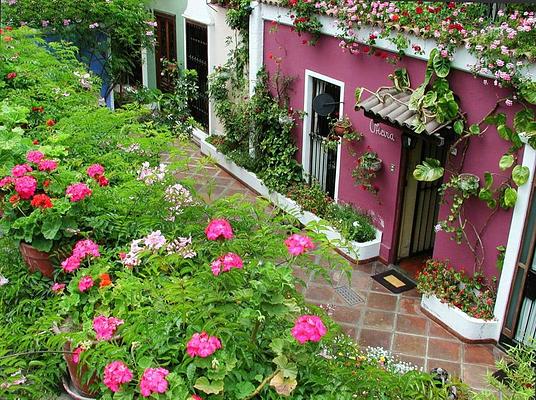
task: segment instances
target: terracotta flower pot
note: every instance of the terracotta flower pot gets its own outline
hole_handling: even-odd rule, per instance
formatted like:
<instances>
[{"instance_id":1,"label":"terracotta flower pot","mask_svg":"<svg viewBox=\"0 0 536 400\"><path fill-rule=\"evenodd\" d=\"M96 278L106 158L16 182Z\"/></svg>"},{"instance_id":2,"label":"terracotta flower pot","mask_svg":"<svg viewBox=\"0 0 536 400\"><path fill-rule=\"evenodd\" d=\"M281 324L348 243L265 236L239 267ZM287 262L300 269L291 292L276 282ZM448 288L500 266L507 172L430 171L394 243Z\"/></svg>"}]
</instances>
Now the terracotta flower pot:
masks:
<instances>
[{"instance_id":1,"label":"terracotta flower pot","mask_svg":"<svg viewBox=\"0 0 536 400\"><path fill-rule=\"evenodd\" d=\"M21 241L19 247L22 257L31 272L39 271L45 276L49 278L53 278L54 268L48 253L43 252L36 249L30 245Z\"/></svg>"},{"instance_id":2,"label":"terracotta flower pot","mask_svg":"<svg viewBox=\"0 0 536 400\"><path fill-rule=\"evenodd\" d=\"M72 354L70 353L71 349L71 342L66 342L64 346L64 351L67 351L64 354L64 358L67 364L68 370L72 385L76 391L81 396L86 397L90 397L94 398L98 395L98 391L91 390L91 386L97 382L97 376L93 375L87 383L83 383L83 377L87 372L87 367L83 365L78 369L78 364L74 363Z\"/></svg>"},{"instance_id":3,"label":"terracotta flower pot","mask_svg":"<svg viewBox=\"0 0 536 400\"><path fill-rule=\"evenodd\" d=\"M345 135L349 130L350 129L344 126L336 125L333 128L333 133L341 137Z\"/></svg>"}]
</instances>

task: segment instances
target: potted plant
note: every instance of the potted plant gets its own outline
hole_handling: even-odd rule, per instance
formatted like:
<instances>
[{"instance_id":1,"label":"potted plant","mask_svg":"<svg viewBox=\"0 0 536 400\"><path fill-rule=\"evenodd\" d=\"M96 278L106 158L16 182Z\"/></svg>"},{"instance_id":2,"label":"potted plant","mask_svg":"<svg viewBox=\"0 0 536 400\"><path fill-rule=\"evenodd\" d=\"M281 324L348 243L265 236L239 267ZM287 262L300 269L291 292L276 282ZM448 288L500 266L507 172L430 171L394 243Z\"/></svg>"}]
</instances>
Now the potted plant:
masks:
<instances>
[{"instance_id":1,"label":"potted plant","mask_svg":"<svg viewBox=\"0 0 536 400\"><path fill-rule=\"evenodd\" d=\"M72 237L79 233L79 227L78 220L84 212L84 199L93 194L88 184L81 181L83 175L60 165L58 161L48 158L41 152L37 150L27 152L25 162L15 165L0 181L0 192L3 196L0 204L3 212L0 222L0 230L6 235L20 241L20 249L22 257L32 272L39 271L50 279L53 275L54 269L49 254L53 247L63 239ZM104 176L104 168L98 164L88 168L88 175L102 186L108 185L108 181Z\"/></svg>"},{"instance_id":2,"label":"potted plant","mask_svg":"<svg viewBox=\"0 0 536 400\"><path fill-rule=\"evenodd\" d=\"M370 147L368 147L366 152L363 153L358 159L355 167L352 172L353 177L355 182L361 189L366 190L374 194L378 193L380 187L373 183L382 167L382 161L376 152L372 151Z\"/></svg>"},{"instance_id":3,"label":"potted plant","mask_svg":"<svg viewBox=\"0 0 536 400\"><path fill-rule=\"evenodd\" d=\"M352 124L348 116L344 116L343 118L337 119L331 122L331 133L339 137L343 137L344 135L349 133L352 132Z\"/></svg>"}]
</instances>

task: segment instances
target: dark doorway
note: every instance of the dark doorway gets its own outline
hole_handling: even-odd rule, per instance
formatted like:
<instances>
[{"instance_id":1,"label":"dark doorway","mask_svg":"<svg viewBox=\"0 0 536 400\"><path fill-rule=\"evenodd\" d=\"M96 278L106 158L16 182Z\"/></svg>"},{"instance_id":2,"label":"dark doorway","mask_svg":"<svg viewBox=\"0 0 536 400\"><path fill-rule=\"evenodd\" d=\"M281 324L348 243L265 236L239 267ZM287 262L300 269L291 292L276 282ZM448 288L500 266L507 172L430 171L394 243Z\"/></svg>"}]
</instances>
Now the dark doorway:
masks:
<instances>
[{"instance_id":1,"label":"dark doorway","mask_svg":"<svg viewBox=\"0 0 536 400\"><path fill-rule=\"evenodd\" d=\"M326 148L324 145L324 140L330 133L330 119L338 119L338 112L334 112L327 116L322 116L312 110L311 122L309 136L309 164L310 168L309 175L309 183L316 181L332 199L335 195L338 149ZM312 78L312 99L323 93L329 93L337 104L341 101L341 87L317 78Z\"/></svg>"},{"instance_id":2,"label":"dark doorway","mask_svg":"<svg viewBox=\"0 0 536 400\"><path fill-rule=\"evenodd\" d=\"M536 338L536 197L536 179L533 183L531 200L525 224L522 242L516 266L516 269L511 289L507 311L501 337L501 341L509 344L518 343L528 343L531 339Z\"/></svg>"},{"instance_id":3,"label":"dark doorway","mask_svg":"<svg viewBox=\"0 0 536 400\"><path fill-rule=\"evenodd\" d=\"M156 72L157 88L164 92L169 92L173 90L173 83L168 74L162 73L164 70L164 60L171 62L177 62L177 56L176 29L175 15L167 14L159 12L155 12L155 18L157 23L156 36L155 56Z\"/></svg>"},{"instance_id":4,"label":"dark doorway","mask_svg":"<svg viewBox=\"0 0 536 400\"><path fill-rule=\"evenodd\" d=\"M198 122L208 131L209 127L209 108L208 85L208 37L207 26L190 21L186 21L186 68L197 71L198 79L199 94L197 98L191 101L189 105L193 117Z\"/></svg>"},{"instance_id":5,"label":"dark doorway","mask_svg":"<svg viewBox=\"0 0 536 400\"><path fill-rule=\"evenodd\" d=\"M438 217L440 202L440 197L438 190L442 183L441 179L431 182L419 182L412 176L415 166L428 158L434 158L438 160L444 165L446 154L446 146L440 146L430 141L426 141L419 138L411 137L411 144L410 148L405 149L406 167L403 181L404 185L402 204L402 212L400 217L399 234L396 261L422 255L432 255L435 238L435 227Z\"/></svg>"}]
</instances>

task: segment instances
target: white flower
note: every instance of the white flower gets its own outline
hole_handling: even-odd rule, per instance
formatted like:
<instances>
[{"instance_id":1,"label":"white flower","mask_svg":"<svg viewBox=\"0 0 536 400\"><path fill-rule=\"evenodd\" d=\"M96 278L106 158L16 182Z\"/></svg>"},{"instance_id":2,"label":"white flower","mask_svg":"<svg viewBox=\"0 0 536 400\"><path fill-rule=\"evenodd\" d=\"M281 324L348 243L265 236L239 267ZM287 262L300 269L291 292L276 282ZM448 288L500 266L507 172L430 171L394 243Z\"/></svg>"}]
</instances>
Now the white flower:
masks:
<instances>
[{"instance_id":1,"label":"white flower","mask_svg":"<svg viewBox=\"0 0 536 400\"><path fill-rule=\"evenodd\" d=\"M5 277L2 275L0 275L0 286L3 286L9 283L9 279Z\"/></svg>"},{"instance_id":2,"label":"white flower","mask_svg":"<svg viewBox=\"0 0 536 400\"><path fill-rule=\"evenodd\" d=\"M441 224L436 224L434 228L434 229L436 233L442 231L442 227Z\"/></svg>"}]
</instances>

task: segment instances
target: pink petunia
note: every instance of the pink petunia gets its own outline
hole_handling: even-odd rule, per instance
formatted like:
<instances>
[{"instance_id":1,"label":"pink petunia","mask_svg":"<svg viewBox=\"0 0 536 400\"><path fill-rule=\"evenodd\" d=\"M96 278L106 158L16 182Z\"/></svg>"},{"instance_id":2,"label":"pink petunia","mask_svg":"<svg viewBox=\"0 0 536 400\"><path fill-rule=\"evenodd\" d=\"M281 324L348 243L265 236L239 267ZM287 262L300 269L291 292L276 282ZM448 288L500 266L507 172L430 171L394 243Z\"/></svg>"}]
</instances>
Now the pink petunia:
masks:
<instances>
[{"instance_id":1,"label":"pink petunia","mask_svg":"<svg viewBox=\"0 0 536 400\"><path fill-rule=\"evenodd\" d=\"M233 238L233 231L231 226L227 220L223 219L213 219L208 225L205 230L206 235L208 240L216 240L220 238L229 239Z\"/></svg>"},{"instance_id":2,"label":"pink petunia","mask_svg":"<svg viewBox=\"0 0 536 400\"><path fill-rule=\"evenodd\" d=\"M169 371L163 368L147 368L144 372L140 381L140 391L143 397L149 397L153 393L165 393L168 388L168 383L166 377L169 373Z\"/></svg>"},{"instance_id":3,"label":"pink petunia","mask_svg":"<svg viewBox=\"0 0 536 400\"><path fill-rule=\"evenodd\" d=\"M26 160L29 162L36 164L37 164L44 158L44 154L42 152L35 150L31 151L29 151L26 156Z\"/></svg>"},{"instance_id":4,"label":"pink petunia","mask_svg":"<svg viewBox=\"0 0 536 400\"><path fill-rule=\"evenodd\" d=\"M41 171L44 171L51 172L57 169L58 164L56 161L52 160L41 160L38 165L38 169Z\"/></svg>"},{"instance_id":5,"label":"pink petunia","mask_svg":"<svg viewBox=\"0 0 536 400\"><path fill-rule=\"evenodd\" d=\"M82 200L91 195L92 193L91 189L85 184L83 183L77 183L71 185L67 187L66 192L67 197L69 198L71 202L77 202Z\"/></svg>"},{"instance_id":6,"label":"pink petunia","mask_svg":"<svg viewBox=\"0 0 536 400\"><path fill-rule=\"evenodd\" d=\"M104 373L103 383L114 393L119 391L122 384L127 383L131 381L133 377L133 373L124 362L120 361L114 361L105 366Z\"/></svg>"},{"instance_id":7,"label":"pink petunia","mask_svg":"<svg viewBox=\"0 0 536 400\"><path fill-rule=\"evenodd\" d=\"M122 325L125 321L112 317L107 317L103 315L99 315L93 319L93 328L96 333L97 340L111 340L116 331L118 326Z\"/></svg>"},{"instance_id":8,"label":"pink petunia","mask_svg":"<svg viewBox=\"0 0 536 400\"><path fill-rule=\"evenodd\" d=\"M313 315L302 315L296 320L295 325L291 331L292 336L301 344L303 344L309 341L314 342L319 342L323 336L327 333L327 330L321 319L317 316Z\"/></svg>"},{"instance_id":9,"label":"pink petunia","mask_svg":"<svg viewBox=\"0 0 536 400\"><path fill-rule=\"evenodd\" d=\"M187 344L187 352L190 357L198 356L202 358L205 358L211 355L219 349L223 348L220 341L216 336L209 336L205 331L200 333L195 333Z\"/></svg>"},{"instance_id":10,"label":"pink petunia","mask_svg":"<svg viewBox=\"0 0 536 400\"><path fill-rule=\"evenodd\" d=\"M78 290L79 288L80 292L84 292L86 291L94 285L94 281L92 277L90 276L83 276L80 280L78 286Z\"/></svg>"},{"instance_id":11,"label":"pink petunia","mask_svg":"<svg viewBox=\"0 0 536 400\"><path fill-rule=\"evenodd\" d=\"M291 255L296 256L303 254L305 251L313 249L315 247L312 241L309 237L302 235L297 234L293 234L285 240L285 244L288 250Z\"/></svg>"}]
</instances>

